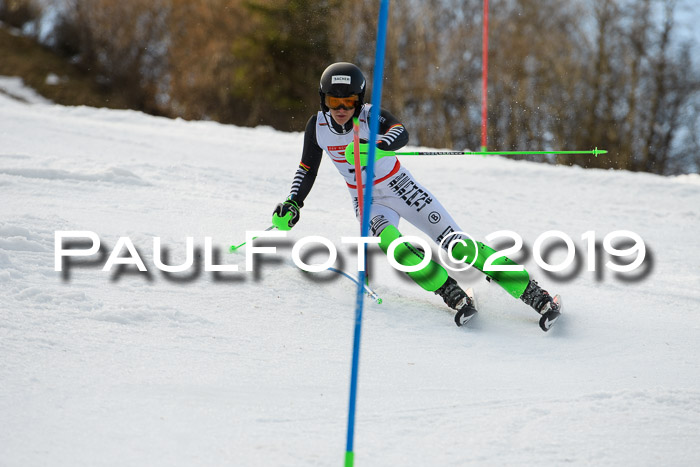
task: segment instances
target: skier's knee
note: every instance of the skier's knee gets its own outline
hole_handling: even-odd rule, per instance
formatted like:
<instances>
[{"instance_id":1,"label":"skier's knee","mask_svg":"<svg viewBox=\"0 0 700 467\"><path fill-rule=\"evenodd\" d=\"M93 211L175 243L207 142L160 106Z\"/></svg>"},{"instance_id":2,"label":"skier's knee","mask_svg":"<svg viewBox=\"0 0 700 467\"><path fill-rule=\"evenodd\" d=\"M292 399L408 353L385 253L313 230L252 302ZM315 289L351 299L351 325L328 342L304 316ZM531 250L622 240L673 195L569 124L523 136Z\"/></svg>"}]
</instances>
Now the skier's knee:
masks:
<instances>
[{"instance_id":1,"label":"skier's knee","mask_svg":"<svg viewBox=\"0 0 700 467\"><path fill-rule=\"evenodd\" d=\"M430 291L436 291L447 279L447 272L441 265L431 260L417 270L413 271L407 273L414 281L424 289ZM393 256L395 261L402 266L411 267L420 266L425 257L424 251L420 250L408 242L400 242L400 240L393 250ZM379 235L380 241L380 248L388 255L390 246L402 237L396 226L389 224L384 227Z\"/></svg>"},{"instance_id":2,"label":"skier's knee","mask_svg":"<svg viewBox=\"0 0 700 467\"><path fill-rule=\"evenodd\" d=\"M466 242L455 244L452 250L452 255L454 259L472 264L477 269L481 271L515 297L519 299L529 282L529 274L524 268L505 256L499 255L497 251L481 242Z\"/></svg>"},{"instance_id":3,"label":"skier's knee","mask_svg":"<svg viewBox=\"0 0 700 467\"><path fill-rule=\"evenodd\" d=\"M384 215L380 214L375 216L370 219L370 233L374 236L380 237L386 228L390 226L394 228L398 234L398 230ZM399 233L397 237L401 235Z\"/></svg>"}]
</instances>

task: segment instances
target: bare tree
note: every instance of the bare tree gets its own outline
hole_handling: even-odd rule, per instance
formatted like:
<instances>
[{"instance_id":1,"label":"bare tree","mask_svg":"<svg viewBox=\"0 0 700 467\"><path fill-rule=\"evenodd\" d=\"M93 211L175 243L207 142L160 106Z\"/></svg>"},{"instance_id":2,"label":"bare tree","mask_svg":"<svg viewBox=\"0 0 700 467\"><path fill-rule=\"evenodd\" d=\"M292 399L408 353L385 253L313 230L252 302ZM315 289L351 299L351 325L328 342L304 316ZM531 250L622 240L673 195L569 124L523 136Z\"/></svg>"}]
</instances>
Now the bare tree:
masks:
<instances>
[{"instance_id":1,"label":"bare tree","mask_svg":"<svg viewBox=\"0 0 700 467\"><path fill-rule=\"evenodd\" d=\"M168 104L173 114L188 119L211 119L228 122L235 121L238 116L231 89L236 71L236 58L232 52L231 45L243 32L247 22L242 0L171 0L170 12L168 17L169 33L167 84Z\"/></svg>"},{"instance_id":2,"label":"bare tree","mask_svg":"<svg viewBox=\"0 0 700 467\"><path fill-rule=\"evenodd\" d=\"M692 71L691 44L678 45L673 19L676 0L491 0L489 63L489 148L499 150L578 149L604 148L610 152L606 157L561 157L548 160L594 167L673 173L697 166L700 77ZM328 62L343 60L359 64L372 84L379 2L371 0L175 0L68 0L73 41L64 41L71 54L79 56L82 66L98 72L104 85L123 90L133 107L155 113L198 119L204 118L246 125L268 124L284 130L299 130L307 114L318 107L316 89L318 77ZM407 0L392 3L387 41L383 105L393 111L408 127L414 144L462 149L479 147L480 139L482 0Z\"/></svg>"},{"instance_id":3,"label":"bare tree","mask_svg":"<svg viewBox=\"0 0 700 467\"><path fill-rule=\"evenodd\" d=\"M138 0L69 0L66 21L70 21L74 26L71 30L78 35L75 39L79 53L79 62L82 67L97 72L102 85L122 90L132 107L154 113L160 113L164 110L158 105L156 98L159 82L165 71L165 62L167 29L166 16L168 10L166 0L154 0L150 2L142 2Z\"/></svg>"},{"instance_id":4,"label":"bare tree","mask_svg":"<svg viewBox=\"0 0 700 467\"><path fill-rule=\"evenodd\" d=\"M698 112L689 104L697 93L697 80L690 71L690 61L672 50L674 0L491 0L489 68L489 140L491 148L507 150L550 149L591 149L595 146L610 150L608 157L560 157L552 160L591 167L616 168L664 173L683 156L676 135L687 135ZM451 0L424 2L408 0L392 6L387 44L385 103L410 126L413 143L460 148L477 147L480 121L481 1ZM376 1L347 2L341 16L364 19L346 24L345 39L335 52L338 58L353 60L368 70L372 67L377 8ZM685 136L686 147L694 140Z\"/></svg>"}]
</instances>

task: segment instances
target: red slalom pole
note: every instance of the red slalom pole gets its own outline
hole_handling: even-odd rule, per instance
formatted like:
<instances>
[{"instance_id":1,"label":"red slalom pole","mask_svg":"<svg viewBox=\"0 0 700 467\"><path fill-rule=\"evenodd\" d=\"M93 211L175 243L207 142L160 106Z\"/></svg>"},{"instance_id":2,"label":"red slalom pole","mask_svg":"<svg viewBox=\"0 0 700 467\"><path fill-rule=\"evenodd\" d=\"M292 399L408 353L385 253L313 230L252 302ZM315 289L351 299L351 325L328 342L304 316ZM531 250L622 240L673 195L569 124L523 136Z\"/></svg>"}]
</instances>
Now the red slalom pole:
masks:
<instances>
[{"instance_id":1,"label":"red slalom pole","mask_svg":"<svg viewBox=\"0 0 700 467\"><path fill-rule=\"evenodd\" d=\"M357 117L353 117L354 144L355 174L357 190L357 195L358 207L360 215L360 225L362 225L363 211L364 206L363 201L362 167L360 164L360 152L359 129L359 121Z\"/></svg>"},{"instance_id":2,"label":"red slalom pole","mask_svg":"<svg viewBox=\"0 0 700 467\"><path fill-rule=\"evenodd\" d=\"M488 57L488 0L484 0L483 5L483 24L482 47L482 111L481 134L481 151L484 152L487 150L487 97Z\"/></svg>"}]
</instances>

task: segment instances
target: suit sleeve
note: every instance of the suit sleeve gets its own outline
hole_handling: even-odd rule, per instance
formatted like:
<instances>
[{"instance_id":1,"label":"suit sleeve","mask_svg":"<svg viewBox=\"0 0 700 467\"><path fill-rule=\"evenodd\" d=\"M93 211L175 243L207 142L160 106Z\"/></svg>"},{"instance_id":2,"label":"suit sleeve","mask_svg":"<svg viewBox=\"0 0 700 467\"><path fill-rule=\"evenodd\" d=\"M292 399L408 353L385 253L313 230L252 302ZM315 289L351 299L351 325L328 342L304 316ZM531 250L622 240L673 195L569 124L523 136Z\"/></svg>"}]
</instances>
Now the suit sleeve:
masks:
<instances>
[{"instance_id":1,"label":"suit sleeve","mask_svg":"<svg viewBox=\"0 0 700 467\"><path fill-rule=\"evenodd\" d=\"M313 115L309 120L306 127L301 161L293 179L291 190L287 199L295 201L299 207L303 207L305 199L311 190L315 181L322 158L323 151L317 142L316 135L316 122L317 116Z\"/></svg>"},{"instance_id":2,"label":"suit sleeve","mask_svg":"<svg viewBox=\"0 0 700 467\"><path fill-rule=\"evenodd\" d=\"M377 146L380 149L384 150L395 151L405 146L409 140L409 136L407 131L401 122L393 115L385 109L381 109L379 121L380 122Z\"/></svg>"}]
</instances>

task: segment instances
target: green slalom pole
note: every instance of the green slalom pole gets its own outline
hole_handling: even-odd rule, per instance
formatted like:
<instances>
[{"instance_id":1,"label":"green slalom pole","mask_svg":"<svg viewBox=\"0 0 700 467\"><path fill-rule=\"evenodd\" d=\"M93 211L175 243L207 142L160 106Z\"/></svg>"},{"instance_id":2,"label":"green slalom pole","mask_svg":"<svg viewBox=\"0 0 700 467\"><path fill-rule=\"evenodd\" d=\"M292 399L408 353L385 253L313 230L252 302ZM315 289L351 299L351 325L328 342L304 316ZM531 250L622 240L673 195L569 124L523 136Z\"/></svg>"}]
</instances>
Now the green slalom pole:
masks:
<instances>
[{"instance_id":1,"label":"green slalom pole","mask_svg":"<svg viewBox=\"0 0 700 467\"><path fill-rule=\"evenodd\" d=\"M607 154L608 150L601 150L596 147L592 150L577 150L559 151L555 150L547 151L423 151L405 152L387 151L376 148L376 160L384 157L397 156L435 156L458 155L481 155L485 156L490 155L593 155L596 157L603 154ZM360 165L366 165L367 157L367 144L360 144ZM350 150L346 149L345 153L346 159L349 163L354 164L354 152L352 147L353 143L349 143Z\"/></svg>"},{"instance_id":2,"label":"green slalom pole","mask_svg":"<svg viewBox=\"0 0 700 467\"><path fill-rule=\"evenodd\" d=\"M600 154L606 154L608 150L599 150L597 147L592 150L548 151L460 151L444 151L424 152L420 151L416 152L393 152L393 154L387 154L383 156L386 157L387 155L404 156L426 156L449 155L551 155L573 155L575 154L580 155L591 154L596 157ZM392 153L392 151L384 151L382 152Z\"/></svg>"}]
</instances>

